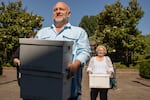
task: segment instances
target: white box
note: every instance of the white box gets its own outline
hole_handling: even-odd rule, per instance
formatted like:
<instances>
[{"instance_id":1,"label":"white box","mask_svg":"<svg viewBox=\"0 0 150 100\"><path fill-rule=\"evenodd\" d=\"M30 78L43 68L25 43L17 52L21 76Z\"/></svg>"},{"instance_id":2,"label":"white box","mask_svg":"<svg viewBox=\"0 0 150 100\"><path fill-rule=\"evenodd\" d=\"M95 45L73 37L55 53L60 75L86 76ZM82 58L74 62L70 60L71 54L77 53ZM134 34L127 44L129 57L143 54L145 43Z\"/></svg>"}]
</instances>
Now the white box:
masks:
<instances>
[{"instance_id":1,"label":"white box","mask_svg":"<svg viewBox=\"0 0 150 100\"><path fill-rule=\"evenodd\" d=\"M92 88L110 88L110 78L108 74L89 74L89 87Z\"/></svg>"}]
</instances>

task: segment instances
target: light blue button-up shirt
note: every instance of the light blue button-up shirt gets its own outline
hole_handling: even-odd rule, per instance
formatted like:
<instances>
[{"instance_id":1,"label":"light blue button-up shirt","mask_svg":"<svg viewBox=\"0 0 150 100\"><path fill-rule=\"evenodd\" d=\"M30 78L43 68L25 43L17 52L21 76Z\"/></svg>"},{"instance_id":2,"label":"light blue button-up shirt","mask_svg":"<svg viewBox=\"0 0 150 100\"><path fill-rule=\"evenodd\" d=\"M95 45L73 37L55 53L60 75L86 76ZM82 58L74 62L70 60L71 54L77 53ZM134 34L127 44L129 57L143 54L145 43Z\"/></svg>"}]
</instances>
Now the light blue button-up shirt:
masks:
<instances>
[{"instance_id":1,"label":"light blue button-up shirt","mask_svg":"<svg viewBox=\"0 0 150 100\"><path fill-rule=\"evenodd\" d=\"M90 52L91 52L88 38L87 34L83 29L79 27L73 26L69 23L63 28L65 29L62 29L60 33L56 32L56 29L54 25L50 26L52 27L47 27L40 30L35 37L37 39L53 40L60 40L67 41L71 41L75 42L73 44L72 50L74 51L72 51L73 55L73 61L75 60L79 60L83 65L87 63L86 62L90 59Z\"/></svg>"}]
</instances>

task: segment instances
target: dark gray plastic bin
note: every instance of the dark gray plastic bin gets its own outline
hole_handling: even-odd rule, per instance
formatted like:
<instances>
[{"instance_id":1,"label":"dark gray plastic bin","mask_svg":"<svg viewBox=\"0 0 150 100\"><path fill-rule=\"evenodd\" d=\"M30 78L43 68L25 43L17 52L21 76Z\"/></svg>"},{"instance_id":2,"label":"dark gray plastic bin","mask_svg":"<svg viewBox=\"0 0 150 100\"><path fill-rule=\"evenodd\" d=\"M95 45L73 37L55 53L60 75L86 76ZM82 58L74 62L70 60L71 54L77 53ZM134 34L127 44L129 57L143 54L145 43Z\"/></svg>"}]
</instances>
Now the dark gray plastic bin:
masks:
<instances>
[{"instance_id":1,"label":"dark gray plastic bin","mask_svg":"<svg viewBox=\"0 0 150 100\"><path fill-rule=\"evenodd\" d=\"M20 87L21 97L24 98L28 98L34 100L66 100L69 98L70 94L71 79L68 79L67 77L68 73L66 71L66 67L68 63L72 61L72 48L73 42L69 41L55 41L45 40L41 40L29 39L21 38L19 39L20 47L20 59L21 63L20 70L21 76L20 83Z\"/></svg>"}]
</instances>

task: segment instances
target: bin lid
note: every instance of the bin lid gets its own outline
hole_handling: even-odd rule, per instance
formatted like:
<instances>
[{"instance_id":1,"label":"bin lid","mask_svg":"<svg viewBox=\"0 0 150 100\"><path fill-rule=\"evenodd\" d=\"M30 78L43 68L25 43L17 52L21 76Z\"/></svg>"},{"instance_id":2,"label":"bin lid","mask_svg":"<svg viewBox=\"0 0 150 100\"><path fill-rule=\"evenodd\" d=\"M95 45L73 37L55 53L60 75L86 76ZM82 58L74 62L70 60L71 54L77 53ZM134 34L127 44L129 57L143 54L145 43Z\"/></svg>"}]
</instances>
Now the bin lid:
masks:
<instances>
[{"instance_id":1,"label":"bin lid","mask_svg":"<svg viewBox=\"0 0 150 100\"><path fill-rule=\"evenodd\" d=\"M73 41L69 41L59 40L60 41L56 40L43 40L31 38L19 38L19 44L26 45L48 45L61 46L65 46L70 45L68 46L73 45Z\"/></svg>"}]
</instances>

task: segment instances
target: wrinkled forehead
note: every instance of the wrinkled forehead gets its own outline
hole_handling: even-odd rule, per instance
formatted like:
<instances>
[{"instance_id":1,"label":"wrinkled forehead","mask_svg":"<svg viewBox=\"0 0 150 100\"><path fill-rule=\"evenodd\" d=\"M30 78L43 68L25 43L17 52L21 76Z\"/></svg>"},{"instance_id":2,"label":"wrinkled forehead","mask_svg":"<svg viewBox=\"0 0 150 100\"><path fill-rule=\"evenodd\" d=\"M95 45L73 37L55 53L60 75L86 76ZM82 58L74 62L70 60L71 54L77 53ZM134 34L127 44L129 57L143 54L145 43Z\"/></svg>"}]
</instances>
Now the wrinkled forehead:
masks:
<instances>
[{"instance_id":1,"label":"wrinkled forehead","mask_svg":"<svg viewBox=\"0 0 150 100\"><path fill-rule=\"evenodd\" d=\"M100 50L106 51L106 47L102 46L99 46L96 48L98 52L99 50L102 51Z\"/></svg>"},{"instance_id":2,"label":"wrinkled forehead","mask_svg":"<svg viewBox=\"0 0 150 100\"><path fill-rule=\"evenodd\" d=\"M70 9L68 5L66 3L62 2L58 2L54 5L53 10L57 8L62 8L67 10L70 11Z\"/></svg>"},{"instance_id":3,"label":"wrinkled forehead","mask_svg":"<svg viewBox=\"0 0 150 100\"><path fill-rule=\"evenodd\" d=\"M105 51L103 50L106 50L102 47L97 48L98 51L101 50Z\"/></svg>"}]
</instances>

